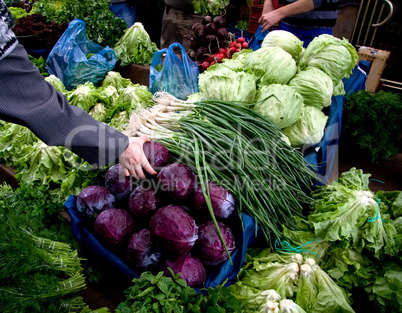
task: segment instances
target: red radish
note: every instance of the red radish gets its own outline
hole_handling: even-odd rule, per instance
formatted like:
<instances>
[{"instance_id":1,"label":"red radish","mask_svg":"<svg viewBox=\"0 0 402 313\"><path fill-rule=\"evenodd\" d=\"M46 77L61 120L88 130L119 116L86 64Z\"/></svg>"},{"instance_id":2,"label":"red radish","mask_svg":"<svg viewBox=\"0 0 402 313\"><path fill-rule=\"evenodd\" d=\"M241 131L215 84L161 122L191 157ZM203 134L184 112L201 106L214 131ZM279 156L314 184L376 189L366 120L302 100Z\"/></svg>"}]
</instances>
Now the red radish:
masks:
<instances>
[{"instance_id":1,"label":"red radish","mask_svg":"<svg viewBox=\"0 0 402 313\"><path fill-rule=\"evenodd\" d=\"M202 66L203 69L205 69L209 68L210 64L208 61L204 61L201 66Z\"/></svg>"},{"instance_id":2,"label":"red radish","mask_svg":"<svg viewBox=\"0 0 402 313\"><path fill-rule=\"evenodd\" d=\"M242 48L247 49L248 48L248 44L249 43L245 42L242 44Z\"/></svg>"},{"instance_id":3,"label":"red radish","mask_svg":"<svg viewBox=\"0 0 402 313\"><path fill-rule=\"evenodd\" d=\"M237 40L238 43L244 43L245 42L245 38L243 37L238 37Z\"/></svg>"}]
</instances>

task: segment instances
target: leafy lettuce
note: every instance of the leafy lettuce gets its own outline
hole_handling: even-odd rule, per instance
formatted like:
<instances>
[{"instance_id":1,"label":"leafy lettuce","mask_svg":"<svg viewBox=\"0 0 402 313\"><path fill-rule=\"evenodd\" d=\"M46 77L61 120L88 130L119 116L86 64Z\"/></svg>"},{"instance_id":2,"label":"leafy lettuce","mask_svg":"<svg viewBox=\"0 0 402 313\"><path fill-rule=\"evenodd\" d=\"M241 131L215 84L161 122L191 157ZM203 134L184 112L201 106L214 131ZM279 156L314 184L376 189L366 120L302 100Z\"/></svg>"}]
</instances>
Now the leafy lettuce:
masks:
<instances>
[{"instance_id":1,"label":"leafy lettuce","mask_svg":"<svg viewBox=\"0 0 402 313\"><path fill-rule=\"evenodd\" d=\"M117 59L120 63L121 66L125 66L131 63L142 65L151 65L152 59L154 52L158 51L156 44L152 41L149 35L141 22L136 22L129 28L124 31L124 35L120 38L114 47Z\"/></svg>"}]
</instances>

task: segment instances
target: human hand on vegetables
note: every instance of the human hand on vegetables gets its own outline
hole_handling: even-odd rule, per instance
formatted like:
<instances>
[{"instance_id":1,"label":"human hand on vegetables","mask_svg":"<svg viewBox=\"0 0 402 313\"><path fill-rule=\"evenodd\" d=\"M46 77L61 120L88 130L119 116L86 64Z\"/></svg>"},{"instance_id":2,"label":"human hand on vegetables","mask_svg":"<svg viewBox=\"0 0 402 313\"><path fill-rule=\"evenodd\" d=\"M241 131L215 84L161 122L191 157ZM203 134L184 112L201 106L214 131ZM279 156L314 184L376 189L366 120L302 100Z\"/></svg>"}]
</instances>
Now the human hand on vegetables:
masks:
<instances>
[{"instance_id":1,"label":"human hand on vegetables","mask_svg":"<svg viewBox=\"0 0 402 313\"><path fill-rule=\"evenodd\" d=\"M145 179L144 169L147 172L152 175L156 175L157 173L151 166L143 151L143 144L151 140L146 136L142 136L140 137L129 137L129 144L126 150L119 156L119 161L123 168L124 175L128 176L130 175L137 178Z\"/></svg>"},{"instance_id":2,"label":"human hand on vegetables","mask_svg":"<svg viewBox=\"0 0 402 313\"><path fill-rule=\"evenodd\" d=\"M285 17L281 15L280 11L276 10L272 10L274 11L270 11L261 15L260 19L257 21L261 24L263 31L267 31L269 29L273 26L277 25L281 20L281 19Z\"/></svg>"}]
</instances>

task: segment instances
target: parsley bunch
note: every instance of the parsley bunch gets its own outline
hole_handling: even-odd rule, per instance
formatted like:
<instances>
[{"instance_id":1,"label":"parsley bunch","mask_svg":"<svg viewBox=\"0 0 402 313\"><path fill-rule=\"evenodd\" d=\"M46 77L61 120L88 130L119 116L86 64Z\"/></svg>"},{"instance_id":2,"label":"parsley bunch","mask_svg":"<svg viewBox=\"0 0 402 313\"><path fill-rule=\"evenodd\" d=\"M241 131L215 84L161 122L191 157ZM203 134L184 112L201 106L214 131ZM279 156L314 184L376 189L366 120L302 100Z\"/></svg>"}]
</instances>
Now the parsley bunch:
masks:
<instances>
[{"instance_id":1,"label":"parsley bunch","mask_svg":"<svg viewBox=\"0 0 402 313\"><path fill-rule=\"evenodd\" d=\"M342 140L355 151L359 151L368 156L372 162L376 162L382 159L391 160L397 153L401 151L402 143L401 139L402 129L402 98L400 94L389 92L381 92L376 94L372 94L364 89L360 91L349 95L345 99L342 123Z\"/></svg>"},{"instance_id":2,"label":"parsley bunch","mask_svg":"<svg viewBox=\"0 0 402 313\"><path fill-rule=\"evenodd\" d=\"M225 282L215 287L201 290L206 293L197 293L196 290L188 286L184 280L180 278L180 274L175 275L172 271L172 277L164 276L162 271L155 275L149 272L144 272L140 277L133 280L133 286L126 290L126 300L117 306L115 313L141 313L156 312L160 313L175 312L191 312L195 313L204 312L211 313L240 312L240 304L236 297L224 286Z\"/></svg>"}]
</instances>

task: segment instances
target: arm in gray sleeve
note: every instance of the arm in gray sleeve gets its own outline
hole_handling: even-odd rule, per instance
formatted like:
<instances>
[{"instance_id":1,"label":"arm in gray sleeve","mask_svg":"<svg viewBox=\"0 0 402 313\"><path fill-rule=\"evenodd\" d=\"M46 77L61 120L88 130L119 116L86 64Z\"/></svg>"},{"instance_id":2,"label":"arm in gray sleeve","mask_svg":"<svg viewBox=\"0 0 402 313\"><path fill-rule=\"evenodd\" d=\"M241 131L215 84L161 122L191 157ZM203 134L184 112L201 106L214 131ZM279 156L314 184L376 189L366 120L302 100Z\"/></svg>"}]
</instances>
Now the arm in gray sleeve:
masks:
<instances>
[{"instance_id":1,"label":"arm in gray sleeve","mask_svg":"<svg viewBox=\"0 0 402 313\"><path fill-rule=\"evenodd\" d=\"M56 91L54 87L46 81L29 59L23 46L19 45L0 62L0 119L26 126L39 138L49 146L64 146L88 162L97 166L102 166L118 162L118 158L126 149L128 145L128 137L111 127L92 118L88 113L77 107L70 105L64 95Z\"/></svg>"}]
</instances>

